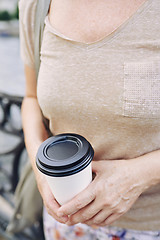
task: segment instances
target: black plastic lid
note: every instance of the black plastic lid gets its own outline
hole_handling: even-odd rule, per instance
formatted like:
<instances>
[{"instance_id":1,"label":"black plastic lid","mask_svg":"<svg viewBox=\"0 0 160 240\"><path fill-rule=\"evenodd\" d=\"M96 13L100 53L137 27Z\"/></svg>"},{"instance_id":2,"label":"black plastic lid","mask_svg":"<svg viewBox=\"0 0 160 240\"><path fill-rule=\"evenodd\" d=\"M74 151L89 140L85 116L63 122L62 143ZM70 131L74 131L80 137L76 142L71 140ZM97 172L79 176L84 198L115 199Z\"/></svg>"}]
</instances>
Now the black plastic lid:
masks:
<instances>
[{"instance_id":1,"label":"black plastic lid","mask_svg":"<svg viewBox=\"0 0 160 240\"><path fill-rule=\"evenodd\" d=\"M67 133L68 134L62 134L54 136L49 138L41 144L38 150L36 159L36 163L39 170L43 173L50 176L60 177L67 176L74 174L82 170L88 166L92 160L94 155L94 151L90 143L83 137L79 135Z\"/></svg>"}]
</instances>

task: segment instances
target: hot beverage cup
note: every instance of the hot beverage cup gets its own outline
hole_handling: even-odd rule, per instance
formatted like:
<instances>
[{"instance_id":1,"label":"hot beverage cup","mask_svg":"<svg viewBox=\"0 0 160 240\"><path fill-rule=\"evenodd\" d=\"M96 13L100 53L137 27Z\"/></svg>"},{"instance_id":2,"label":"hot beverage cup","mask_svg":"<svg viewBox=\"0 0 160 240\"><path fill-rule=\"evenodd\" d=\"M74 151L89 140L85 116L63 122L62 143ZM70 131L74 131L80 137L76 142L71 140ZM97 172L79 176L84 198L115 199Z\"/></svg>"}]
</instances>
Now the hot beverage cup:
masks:
<instances>
[{"instance_id":1,"label":"hot beverage cup","mask_svg":"<svg viewBox=\"0 0 160 240\"><path fill-rule=\"evenodd\" d=\"M79 193L87 187L92 180L92 175L91 162L94 155L94 151L91 145L84 137L77 134L72 134L68 133L66 134L62 134L51 137L42 143L38 150L36 159L36 163L38 168L46 177L47 181L54 196L58 203L62 205L70 200Z\"/></svg>"}]
</instances>

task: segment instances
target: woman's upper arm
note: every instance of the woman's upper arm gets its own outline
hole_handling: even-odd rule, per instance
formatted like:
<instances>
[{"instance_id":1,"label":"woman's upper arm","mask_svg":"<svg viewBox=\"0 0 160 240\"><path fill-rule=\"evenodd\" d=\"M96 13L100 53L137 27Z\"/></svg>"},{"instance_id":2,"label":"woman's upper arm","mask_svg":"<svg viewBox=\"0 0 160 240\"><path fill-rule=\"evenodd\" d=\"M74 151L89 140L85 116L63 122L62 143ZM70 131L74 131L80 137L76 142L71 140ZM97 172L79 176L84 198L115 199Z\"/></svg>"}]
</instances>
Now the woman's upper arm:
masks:
<instances>
[{"instance_id":1,"label":"woman's upper arm","mask_svg":"<svg viewBox=\"0 0 160 240\"><path fill-rule=\"evenodd\" d=\"M24 66L25 74L26 85L25 90L25 96L28 97L32 97L37 98L37 81L36 76L35 69L25 64Z\"/></svg>"}]
</instances>

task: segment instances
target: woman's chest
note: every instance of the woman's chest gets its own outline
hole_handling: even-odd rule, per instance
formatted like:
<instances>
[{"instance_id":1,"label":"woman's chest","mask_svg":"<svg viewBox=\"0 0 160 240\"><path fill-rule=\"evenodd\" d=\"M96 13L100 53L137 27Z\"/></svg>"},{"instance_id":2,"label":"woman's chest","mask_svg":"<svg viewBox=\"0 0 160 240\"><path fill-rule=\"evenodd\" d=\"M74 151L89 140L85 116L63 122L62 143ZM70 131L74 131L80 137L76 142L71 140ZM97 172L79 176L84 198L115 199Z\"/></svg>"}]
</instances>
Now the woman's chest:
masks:
<instances>
[{"instance_id":1,"label":"woman's chest","mask_svg":"<svg viewBox=\"0 0 160 240\"><path fill-rule=\"evenodd\" d=\"M107 118L109 114L113 116L118 115L122 117L157 119L160 119L160 72L159 68L160 64L160 57L156 54L150 57L148 50L144 51L143 56L134 50L129 52L125 50L126 46L117 46L117 49L105 47L105 44L102 48L92 49L85 52L78 48L67 49L64 47L62 52L58 47L53 53L51 58L51 52L47 53L49 54L46 58L47 52L42 51L42 62L39 76L38 93L40 104L47 114L53 113L52 114L60 117L68 113L70 116L76 114L87 117L90 116L95 119ZM67 51L70 49L70 53Z\"/></svg>"},{"instance_id":2,"label":"woman's chest","mask_svg":"<svg viewBox=\"0 0 160 240\"><path fill-rule=\"evenodd\" d=\"M110 34L114 31L131 17L137 10L146 0L138 0L128 1L124 0L104 1L105 0L99 1L96 0L92 1L73 1L55 0L52 1L49 15L51 24L58 31L68 37L76 41L88 43L95 42L101 39Z\"/></svg>"},{"instance_id":3,"label":"woman's chest","mask_svg":"<svg viewBox=\"0 0 160 240\"><path fill-rule=\"evenodd\" d=\"M160 34L159 27L156 23L160 21L159 10L156 5L149 8L151 12L145 11L140 14L118 31L110 36L94 44L84 44L69 40L53 33L49 25L45 27L41 52L41 65L38 83L38 96L40 104L46 115L52 114L61 117L67 113L72 117L76 112L80 116L90 116L96 120L100 116L107 119L108 115L136 118L146 118L151 119L156 118L159 122L160 114L160 49Z\"/></svg>"}]
</instances>

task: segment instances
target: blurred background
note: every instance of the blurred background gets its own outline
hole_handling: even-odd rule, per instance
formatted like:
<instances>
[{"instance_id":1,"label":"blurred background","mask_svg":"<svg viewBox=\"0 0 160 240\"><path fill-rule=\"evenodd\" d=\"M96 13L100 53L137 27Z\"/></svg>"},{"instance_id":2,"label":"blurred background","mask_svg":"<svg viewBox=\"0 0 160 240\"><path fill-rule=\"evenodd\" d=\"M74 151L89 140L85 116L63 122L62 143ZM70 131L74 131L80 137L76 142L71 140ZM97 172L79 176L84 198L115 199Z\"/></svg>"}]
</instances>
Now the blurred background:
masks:
<instances>
[{"instance_id":1,"label":"blurred background","mask_svg":"<svg viewBox=\"0 0 160 240\"><path fill-rule=\"evenodd\" d=\"M41 227L39 223L35 223L30 229L26 229L22 232L12 235L7 233L6 229L13 214L15 205L14 198L15 189L19 180L22 168L27 158L27 156L24 145L23 134L21 123L21 117L20 110L22 101L24 94L24 77L23 64L20 57L19 25L19 21L18 0L0 0L0 240L26 240L30 239L32 240L43 239L41 232L39 228Z\"/></svg>"},{"instance_id":2,"label":"blurred background","mask_svg":"<svg viewBox=\"0 0 160 240\"><path fill-rule=\"evenodd\" d=\"M23 65L20 58L19 39L19 34L18 11L18 1L16 0L0 0L0 91L1 91L12 94L23 96L24 92L24 84Z\"/></svg>"}]
</instances>

